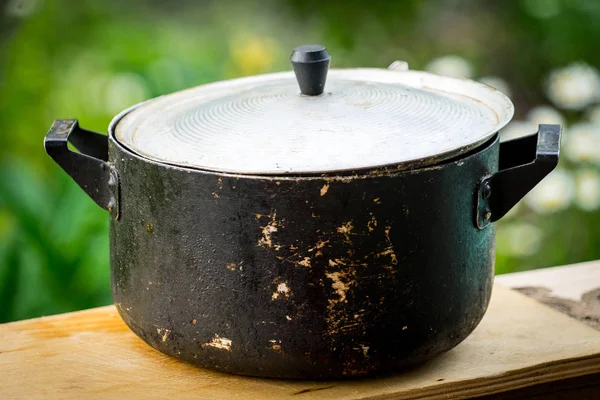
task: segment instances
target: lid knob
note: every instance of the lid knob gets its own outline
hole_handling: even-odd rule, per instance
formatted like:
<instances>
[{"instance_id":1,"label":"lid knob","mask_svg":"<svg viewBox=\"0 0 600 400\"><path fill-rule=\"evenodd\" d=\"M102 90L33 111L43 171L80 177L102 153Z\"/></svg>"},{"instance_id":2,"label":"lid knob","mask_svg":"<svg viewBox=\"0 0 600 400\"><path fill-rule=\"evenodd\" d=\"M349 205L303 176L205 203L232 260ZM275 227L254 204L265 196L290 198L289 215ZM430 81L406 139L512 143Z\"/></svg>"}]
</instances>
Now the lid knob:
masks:
<instances>
[{"instance_id":1,"label":"lid knob","mask_svg":"<svg viewBox=\"0 0 600 400\"><path fill-rule=\"evenodd\" d=\"M303 95L316 96L323 93L331 57L324 46L316 44L304 45L296 47L291 55L290 60L294 70L300 90Z\"/></svg>"}]
</instances>

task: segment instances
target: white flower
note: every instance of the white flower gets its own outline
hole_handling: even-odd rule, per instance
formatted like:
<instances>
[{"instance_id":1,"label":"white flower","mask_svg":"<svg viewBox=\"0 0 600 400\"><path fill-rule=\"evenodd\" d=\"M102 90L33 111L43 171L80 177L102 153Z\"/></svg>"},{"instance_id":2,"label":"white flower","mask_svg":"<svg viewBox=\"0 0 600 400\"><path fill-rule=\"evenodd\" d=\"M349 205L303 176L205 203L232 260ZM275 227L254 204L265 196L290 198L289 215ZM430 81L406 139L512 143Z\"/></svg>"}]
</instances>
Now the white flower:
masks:
<instances>
[{"instance_id":1,"label":"white flower","mask_svg":"<svg viewBox=\"0 0 600 400\"><path fill-rule=\"evenodd\" d=\"M587 123L578 123L570 127L564 136L563 142L563 152L568 159L573 162L592 162L600 165L600 125L596 125Z\"/></svg>"},{"instance_id":2,"label":"white flower","mask_svg":"<svg viewBox=\"0 0 600 400\"><path fill-rule=\"evenodd\" d=\"M463 78L470 78L472 75L472 68L470 63L462 57L454 55L448 55L450 56L445 56L432 60L425 68L425 70L438 75Z\"/></svg>"},{"instance_id":3,"label":"white flower","mask_svg":"<svg viewBox=\"0 0 600 400\"><path fill-rule=\"evenodd\" d=\"M530 193L525 196L524 200L527 205L536 212L542 214L556 212L568 208L573 198L574 187L573 178L564 170L559 169L554 171L542 180Z\"/></svg>"},{"instance_id":4,"label":"white flower","mask_svg":"<svg viewBox=\"0 0 600 400\"><path fill-rule=\"evenodd\" d=\"M565 125L565 119L561 113L555 109L549 106L541 105L533 108L527 113L526 118L529 122L530 121L537 127L541 124L555 124L563 126Z\"/></svg>"},{"instance_id":5,"label":"white flower","mask_svg":"<svg viewBox=\"0 0 600 400\"><path fill-rule=\"evenodd\" d=\"M146 83L139 75L132 73L123 73L113 76L108 83L105 94L105 111L110 114L115 114L126 108L148 99L149 95Z\"/></svg>"},{"instance_id":6,"label":"white flower","mask_svg":"<svg viewBox=\"0 0 600 400\"><path fill-rule=\"evenodd\" d=\"M539 127L534 123L530 121L513 121L506 125L500 132L500 137L502 141L505 141L525 136L531 135L536 133Z\"/></svg>"},{"instance_id":7,"label":"white flower","mask_svg":"<svg viewBox=\"0 0 600 400\"><path fill-rule=\"evenodd\" d=\"M494 76L486 76L488 77L483 77L479 79L480 82L495 88L496 89L501 92L505 95L509 97L511 96L511 91L506 81L500 77Z\"/></svg>"},{"instance_id":8,"label":"white flower","mask_svg":"<svg viewBox=\"0 0 600 400\"><path fill-rule=\"evenodd\" d=\"M575 110L581 110L600 99L600 76L596 68L584 63L575 63L563 68L552 72L548 80L547 89L548 96L553 103L560 108Z\"/></svg>"},{"instance_id":9,"label":"white flower","mask_svg":"<svg viewBox=\"0 0 600 400\"><path fill-rule=\"evenodd\" d=\"M592 211L600 207L600 173L593 169L585 169L577 172L576 177L575 203L582 209L588 211Z\"/></svg>"},{"instance_id":10,"label":"white flower","mask_svg":"<svg viewBox=\"0 0 600 400\"><path fill-rule=\"evenodd\" d=\"M498 230L498 243L502 248L502 252L508 255L519 257L528 256L536 253L540 247L542 236L542 231L538 228L528 223L516 222L503 225Z\"/></svg>"},{"instance_id":11,"label":"white flower","mask_svg":"<svg viewBox=\"0 0 600 400\"><path fill-rule=\"evenodd\" d=\"M558 111L551 107L547 106L536 106L529 111L525 120L521 121L516 120L511 122L501 130L500 135L502 141L510 140L512 139L535 134L538 130L540 124L558 124L564 126L565 124L565 119Z\"/></svg>"}]
</instances>

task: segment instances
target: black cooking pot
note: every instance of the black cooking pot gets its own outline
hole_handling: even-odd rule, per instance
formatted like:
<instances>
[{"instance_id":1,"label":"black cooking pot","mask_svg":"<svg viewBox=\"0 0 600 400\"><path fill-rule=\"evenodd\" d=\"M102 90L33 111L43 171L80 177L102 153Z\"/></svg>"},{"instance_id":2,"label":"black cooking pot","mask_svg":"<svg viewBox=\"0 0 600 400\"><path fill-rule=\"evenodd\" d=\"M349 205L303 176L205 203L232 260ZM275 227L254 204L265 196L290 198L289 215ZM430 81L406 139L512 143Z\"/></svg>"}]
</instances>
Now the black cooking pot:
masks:
<instances>
[{"instance_id":1,"label":"black cooking pot","mask_svg":"<svg viewBox=\"0 0 600 400\"><path fill-rule=\"evenodd\" d=\"M471 333L483 316L491 294L494 260L494 223L558 164L560 126L541 125L538 134L499 144L497 131L512 118L512 104L501 93L478 83L405 70L358 69L329 71L328 91L323 93L329 58L323 47L305 46L297 49L291 58L303 94L298 94L291 73L272 74L206 85L146 102L120 114L111 124L108 137L79 128L76 120L57 120L44 140L47 152L111 217L111 286L115 304L124 321L142 339L160 351L186 361L228 372L258 376L314 379L359 376L421 362L456 346ZM66 147L69 140L82 152L76 154Z\"/></svg>"}]
</instances>

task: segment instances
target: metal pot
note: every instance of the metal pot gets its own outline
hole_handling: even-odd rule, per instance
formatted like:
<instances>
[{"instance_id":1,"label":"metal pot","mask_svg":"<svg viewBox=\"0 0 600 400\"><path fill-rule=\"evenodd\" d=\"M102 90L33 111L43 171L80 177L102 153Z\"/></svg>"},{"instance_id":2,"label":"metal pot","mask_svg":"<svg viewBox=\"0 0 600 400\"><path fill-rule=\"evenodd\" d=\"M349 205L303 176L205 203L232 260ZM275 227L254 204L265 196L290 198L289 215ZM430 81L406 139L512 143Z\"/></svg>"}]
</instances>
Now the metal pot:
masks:
<instances>
[{"instance_id":1,"label":"metal pot","mask_svg":"<svg viewBox=\"0 0 600 400\"><path fill-rule=\"evenodd\" d=\"M302 46L291 57L302 94L298 94L292 73L272 74L205 85L146 102L121 113L110 125L108 137L79 128L76 120L57 120L44 140L47 152L111 217L111 288L118 312L134 333L159 351L198 365L234 373L269 377L318 379L360 376L422 362L456 346L473 331L485 313L493 286L495 222L558 164L560 126L541 125L538 134L501 143L496 132L512 118L512 104L504 95L482 84L419 72L375 69L329 70L328 91L323 93L330 57L320 46ZM69 140L82 152L76 154L66 147Z\"/></svg>"}]
</instances>

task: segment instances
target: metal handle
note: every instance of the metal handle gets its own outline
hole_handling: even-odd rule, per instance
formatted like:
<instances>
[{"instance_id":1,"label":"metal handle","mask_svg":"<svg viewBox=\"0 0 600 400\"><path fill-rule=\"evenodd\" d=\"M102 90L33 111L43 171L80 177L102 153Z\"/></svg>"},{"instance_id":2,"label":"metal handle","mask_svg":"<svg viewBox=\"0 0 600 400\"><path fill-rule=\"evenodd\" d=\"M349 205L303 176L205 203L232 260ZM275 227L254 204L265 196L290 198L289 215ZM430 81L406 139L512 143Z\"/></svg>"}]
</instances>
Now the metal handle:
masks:
<instances>
[{"instance_id":1,"label":"metal handle","mask_svg":"<svg viewBox=\"0 0 600 400\"><path fill-rule=\"evenodd\" d=\"M317 44L300 46L295 48L290 58L291 63L296 76L297 82L303 95L312 96L317 96L323 93L331 58L325 47Z\"/></svg>"},{"instance_id":2,"label":"metal handle","mask_svg":"<svg viewBox=\"0 0 600 400\"><path fill-rule=\"evenodd\" d=\"M557 166L559 158L561 133L562 128L558 125L539 125L538 133L533 135L504 142L500 144L499 171L493 175L487 176L482 180L477 193L477 207L476 224L478 228L482 229L501 218L520 200Z\"/></svg>"},{"instance_id":3,"label":"metal handle","mask_svg":"<svg viewBox=\"0 0 600 400\"><path fill-rule=\"evenodd\" d=\"M110 212L116 220L119 216L119 178L116 169L108 163L108 140L107 136L80 128L76 119L55 120L44 140L44 146L47 153L100 207ZM78 153L68 149L68 141L82 152Z\"/></svg>"}]
</instances>

